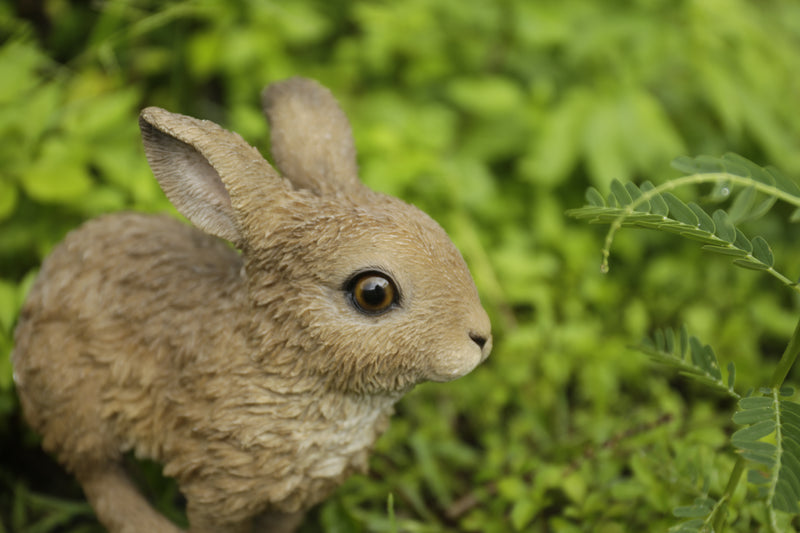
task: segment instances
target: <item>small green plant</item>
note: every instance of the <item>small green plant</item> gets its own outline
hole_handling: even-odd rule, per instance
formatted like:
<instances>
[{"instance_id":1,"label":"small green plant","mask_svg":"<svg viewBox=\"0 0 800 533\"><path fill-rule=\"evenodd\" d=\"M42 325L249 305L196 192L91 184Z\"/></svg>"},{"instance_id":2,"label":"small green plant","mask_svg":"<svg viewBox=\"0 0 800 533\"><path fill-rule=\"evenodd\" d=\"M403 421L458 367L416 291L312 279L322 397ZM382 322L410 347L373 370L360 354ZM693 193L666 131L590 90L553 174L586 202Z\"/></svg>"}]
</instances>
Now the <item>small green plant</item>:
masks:
<instances>
[{"instance_id":1,"label":"small green plant","mask_svg":"<svg viewBox=\"0 0 800 533\"><path fill-rule=\"evenodd\" d=\"M790 220L800 219L800 187L773 168L759 166L736 154L727 154L719 158L704 156L675 159L673 166L686 174L657 186L647 181L639 186L631 182L613 181L606 197L593 187L586 192L587 206L567 212L572 217L610 225L602 252L601 271L608 272L611 245L618 230L623 227L642 227L674 234L699 242L705 250L731 257L735 266L769 273L791 290L800 292L800 286L775 268L773 252L766 239L760 236L749 238L738 225L762 217L780 200L794 207ZM743 426L731 435L730 442L738 457L723 493L717 496L705 495L691 504L674 509L673 514L685 520L670 530L676 532L720 532L725 529L729 502L748 467L747 481L755 487L766 508L771 529L777 532L788 517L778 514L800 515L800 403L791 400L795 390L784 383L800 352L800 326L799 322L767 385L740 394L735 388L735 365L731 361L723 374L714 350L689 333L685 324L677 332L669 328L655 331L651 338L645 338L637 348L658 362L674 368L683 374L737 400L739 409L732 416L733 423ZM685 202L670 192L681 186L711 184L710 204L729 199L728 207L710 212L695 202Z\"/></svg>"}]
</instances>

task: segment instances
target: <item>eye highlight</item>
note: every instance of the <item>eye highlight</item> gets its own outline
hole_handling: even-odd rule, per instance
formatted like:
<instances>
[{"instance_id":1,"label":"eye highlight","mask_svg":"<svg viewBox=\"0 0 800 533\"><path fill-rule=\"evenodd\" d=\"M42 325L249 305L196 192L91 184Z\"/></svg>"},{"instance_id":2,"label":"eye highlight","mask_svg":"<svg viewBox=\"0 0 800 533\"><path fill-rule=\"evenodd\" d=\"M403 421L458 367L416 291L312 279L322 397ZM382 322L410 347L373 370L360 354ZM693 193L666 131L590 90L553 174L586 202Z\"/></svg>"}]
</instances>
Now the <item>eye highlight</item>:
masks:
<instances>
[{"instance_id":1,"label":"eye highlight","mask_svg":"<svg viewBox=\"0 0 800 533\"><path fill-rule=\"evenodd\" d=\"M388 275L377 271L367 271L355 275L345 286L348 297L357 310L364 314L371 315L378 315L386 312L395 307L400 297L395 283Z\"/></svg>"}]
</instances>

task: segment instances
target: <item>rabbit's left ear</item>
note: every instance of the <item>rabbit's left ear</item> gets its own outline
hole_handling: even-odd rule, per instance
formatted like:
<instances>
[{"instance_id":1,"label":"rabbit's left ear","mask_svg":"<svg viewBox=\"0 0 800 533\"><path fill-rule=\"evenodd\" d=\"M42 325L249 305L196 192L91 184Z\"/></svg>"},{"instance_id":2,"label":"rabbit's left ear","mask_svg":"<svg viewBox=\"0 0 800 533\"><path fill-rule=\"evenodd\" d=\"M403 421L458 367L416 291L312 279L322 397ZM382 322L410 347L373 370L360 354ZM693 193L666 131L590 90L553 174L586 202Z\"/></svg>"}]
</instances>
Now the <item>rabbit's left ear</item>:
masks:
<instances>
[{"instance_id":1,"label":"rabbit's left ear","mask_svg":"<svg viewBox=\"0 0 800 533\"><path fill-rule=\"evenodd\" d=\"M336 196L353 192L363 187L358 179L355 147L349 122L330 91L313 80L297 77L269 85L262 94L262 105L270 125L271 135L271 152L279 171L297 187L309 190L320 196Z\"/></svg>"},{"instance_id":2,"label":"rabbit's left ear","mask_svg":"<svg viewBox=\"0 0 800 533\"><path fill-rule=\"evenodd\" d=\"M149 107L141 112L139 121L145 152L151 168L163 191L177 210L203 231L230 241L240 246L247 241L248 220L255 216L276 224L282 210L273 208L278 204L290 202L297 194L286 180L282 179L257 150L249 145L238 135L222 128L215 123L169 112L159 108Z\"/></svg>"}]
</instances>

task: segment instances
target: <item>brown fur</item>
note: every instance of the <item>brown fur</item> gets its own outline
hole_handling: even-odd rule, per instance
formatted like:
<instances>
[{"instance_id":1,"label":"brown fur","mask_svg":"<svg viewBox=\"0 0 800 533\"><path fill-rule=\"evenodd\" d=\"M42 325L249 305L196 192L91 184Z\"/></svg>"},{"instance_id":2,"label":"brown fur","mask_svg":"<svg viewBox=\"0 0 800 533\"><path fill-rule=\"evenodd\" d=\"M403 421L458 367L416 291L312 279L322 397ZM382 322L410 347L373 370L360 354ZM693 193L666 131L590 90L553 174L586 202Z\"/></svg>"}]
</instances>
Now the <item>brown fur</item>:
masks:
<instances>
[{"instance_id":1,"label":"brown fur","mask_svg":"<svg viewBox=\"0 0 800 533\"><path fill-rule=\"evenodd\" d=\"M350 474L366 470L369 449L386 426L395 400L423 380L445 381L466 374L487 356L491 348L490 326L464 261L439 226L414 207L364 188L358 180L350 125L328 91L310 80L294 78L268 88L263 103L271 124L273 151L282 176L238 136L214 124L148 107L139 118L148 159L169 200L201 231L164 216L123 213L101 217L70 233L44 263L20 317L13 356L16 384L28 422L43 435L43 445L77 476L100 519L112 532L174 532L179 530L145 503L120 466L121 454L129 450L164 464L164 474L176 478L185 497L191 532L293 531L306 509L325 498ZM350 276L362 270L380 270L395 279L401 295L398 305L380 316L358 312L343 290ZM239 252L216 237L234 242Z\"/></svg>"}]
</instances>

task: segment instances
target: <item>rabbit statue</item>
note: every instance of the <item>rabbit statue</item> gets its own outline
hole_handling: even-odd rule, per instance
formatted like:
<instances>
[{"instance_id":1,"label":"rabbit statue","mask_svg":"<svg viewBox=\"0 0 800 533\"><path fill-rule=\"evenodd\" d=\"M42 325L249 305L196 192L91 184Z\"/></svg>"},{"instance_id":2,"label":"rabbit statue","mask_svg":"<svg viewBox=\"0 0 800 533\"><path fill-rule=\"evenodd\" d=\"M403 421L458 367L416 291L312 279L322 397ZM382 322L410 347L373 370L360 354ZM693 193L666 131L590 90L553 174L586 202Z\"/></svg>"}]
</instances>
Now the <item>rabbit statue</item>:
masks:
<instances>
[{"instance_id":1,"label":"rabbit statue","mask_svg":"<svg viewBox=\"0 0 800 533\"><path fill-rule=\"evenodd\" d=\"M142 110L139 120L147 161L166 196L194 227L162 215L119 213L93 219L69 234L44 262L21 312L12 355L16 385L26 419L43 437L42 445L76 476L102 524L111 532L161 533L182 531L149 505L123 469L122 458L127 451L160 462L165 475L176 479L184 498L191 533L290 532L297 528L305 510L324 499L351 474L366 470L370 447L386 427L395 402L420 381L447 381L467 374L488 356L492 343L489 320L464 260L439 225L417 208L364 187L358 180L355 148L349 123L330 92L313 80L294 78L268 86L263 95L276 170L239 136L215 124L152 107Z\"/></svg>"}]
</instances>

